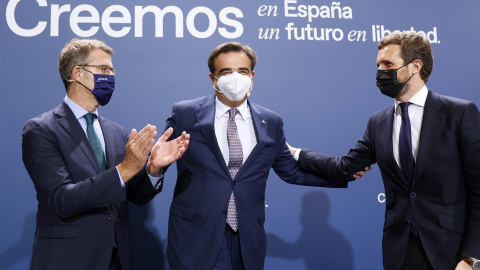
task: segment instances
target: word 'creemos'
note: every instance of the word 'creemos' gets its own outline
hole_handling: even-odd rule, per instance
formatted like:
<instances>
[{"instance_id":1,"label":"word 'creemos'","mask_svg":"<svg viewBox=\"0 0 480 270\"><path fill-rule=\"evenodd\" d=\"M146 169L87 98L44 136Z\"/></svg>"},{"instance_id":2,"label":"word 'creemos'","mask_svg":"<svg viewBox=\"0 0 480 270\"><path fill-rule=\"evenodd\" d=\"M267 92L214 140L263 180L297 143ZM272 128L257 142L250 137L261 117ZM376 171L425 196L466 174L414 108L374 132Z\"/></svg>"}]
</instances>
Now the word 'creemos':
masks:
<instances>
[{"instance_id":1,"label":"word 'creemos'","mask_svg":"<svg viewBox=\"0 0 480 270\"><path fill-rule=\"evenodd\" d=\"M61 17L69 16L69 25L72 32L76 35L82 37L90 37L96 35L100 28L108 35L116 38L125 36L131 32L132 14L125 6L119 5L113 5L109 6L105 9L100 18L100 13L95 6L84 4L73 7L69 4L62 5L56 4L50 4L50 17L49 21L39 20L35 27L31 28L22 27L21 15L28 10L22 10L22 4L19 4L21 0L9 0L6 10L6 21L11 31L20 36L27 37L31 37L41 35L46 29L48 24L50 24L50 36L59 36L60 22ZM241 10L235 7L226 7L220 10L218 16L218 20L225 26L229 26L228 31L226 27L218 27L217 15L209 8L202 6L198 6L190 10L186 16L185 24L188 31L191 35L197 38L207 38L213 35L217 29L219 34L225 38L234 39L240 37L243 33L243 25L236 19L243 18L243 14ZM175 21L175 38L184 38L184 13L178 6L167 6L162 9L157 6L151 5L148 6L134 6L133 20L135 37L143 37L143 19L146 14L153 15L155 19L155 37L163 37L164 25L163 21L166 14L173 14ZM206 30L199 30L195 24L195 20L198 16L205 16L208 20L208 26ZM40 9L48 6L47 0L36 0ZM81 23L84 28L79 28ZM115 29L111 27L115 24Z\"/></svg>"}]
</instances>

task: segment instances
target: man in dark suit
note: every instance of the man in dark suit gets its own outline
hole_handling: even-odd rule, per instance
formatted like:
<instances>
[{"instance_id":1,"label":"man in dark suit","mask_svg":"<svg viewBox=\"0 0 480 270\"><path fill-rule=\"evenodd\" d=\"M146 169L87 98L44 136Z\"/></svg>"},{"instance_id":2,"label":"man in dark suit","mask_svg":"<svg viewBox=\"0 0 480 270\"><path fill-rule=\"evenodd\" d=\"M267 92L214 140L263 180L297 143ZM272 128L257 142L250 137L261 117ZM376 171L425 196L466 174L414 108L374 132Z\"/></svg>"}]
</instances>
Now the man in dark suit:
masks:
<instances>
[{"instance_id":1,"label":"man in dark suit","mask_svg":"<svg viewBox=\"0 0 480 270\"><path fill-rule=\"evenodd\" d=\"M170 164L182 156L188 146L189 135L182 133L177 139L166 142L174 130L168 129L155 144L156 126L148 125L138 133L134 128L129 137L121 126L99 115L97 107L108 103L114 89L114 71L111 59L114 51L101 41L74 39L64 47L59 57L59 70L67 92L65 99L58 107L28 121L23 129L23 161L37 191L38 209L31 269L66 270L96 270L119 269L128 270L133 268L130 247L130 231L128 201L138 204L145 204L161 191L163 180L162 168Z\"/></svg>"},{"instance_id":2,"label":"man in dark suit","mask_svg":"<svg viewBox=\"0 0 480 270\"><path fill-rule=\"evenodd\" d=\"M470 269L480 254L480 114L477 108L472 102L439 95L427 89L425 85L433 67L433 60L430 43L424 36L411 32L392 34L382 39L378 45L379 50L377 58L377 83L382 93L395 99L395 104L372 115L363 137L347 155L342 157L332 157L305 149L301 150L291 148L293 154L299 157L299 164L301 168L320 177L332 177L344 175L370 164L378 163L384 182L386 197L386 208L383 235L383 264L386 269L458 269ZM473 269L480 269L477 265Z\"/></svg>"},{"instance_id":3,"label":"man in dark suit","mask_svg":"<svg viewBox=\"0 0 480 270\"><path fill-rule=\"evenodd\" d=\"M263 269L266 249L266 237L264 229L265 213L265 195L266 181L271 167L285 181L292 184L315 186L346 186L346 181L339 183L331 183L300 171L285 142L282 119L276 113L248 101L255 73L253 70L257 61L255 53L250 47L234 42L230 42L218 46L210 55L208 62L210 76L216 95L176 103L165 127L177 130L185 130L192 135L188 152L177 163L178 177L170 210L167 255L171 269L209 269ZM353 174L343 179L353 180Z\"/></svg>"}]
</instances>

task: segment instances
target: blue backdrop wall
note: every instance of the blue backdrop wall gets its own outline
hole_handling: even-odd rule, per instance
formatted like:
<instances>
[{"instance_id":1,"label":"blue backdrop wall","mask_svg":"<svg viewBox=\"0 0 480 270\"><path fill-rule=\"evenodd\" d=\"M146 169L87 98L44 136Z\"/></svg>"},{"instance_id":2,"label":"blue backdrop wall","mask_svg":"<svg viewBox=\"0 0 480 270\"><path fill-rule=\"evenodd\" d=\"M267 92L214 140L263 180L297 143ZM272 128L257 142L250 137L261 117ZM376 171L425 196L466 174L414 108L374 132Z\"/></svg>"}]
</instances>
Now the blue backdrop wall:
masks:
<instances>
[{"instance_id":1,"label":"blue backdrop wall","mask_svg":"<svg viewBox=\"0 0 480 270\"><path fill-rule=\"evenodd\" d=\"M435 65L427 87L439 93L480 102L478 91L480 28L480 1L424 1L346 0L339 2L319 0L202 1L128 0L95 1L91 0L62 1L56 0L5 0L0 3L0 106L1 133L0 146L1 185L0 191L0 269L28 269L34 235L36 208L35 190L21 160L21 130L27 120L58 105L66 95L57 70L58 54L65 44L74 37L94 37L104 41L116 51L113 60L116 70L116 91L109 106L99 108L102 114L129 129L142 127L150 122L162 129L174 102L214 94L208 75L207 56L218 44L232 40L251 45L259 56L251 101L271 109L283 116L287 141L294 146L306 147L334 155L345 155L362 135L371 114L391 104L393 100L381 95L375 84L377 43L380 37L392 30L408 30L423 31L432 42ZM381 242L384 208L383 185L378 169L375 165L369 175L350 185L349 189L339 190L294 186L284 183L273 172L268 180L265 230L269 236L265 269L382 269ZM168 213L177 171L171 168L167 173L164 190L148 206L132 208L134 258L137 269L169 269L164 255L166 242Z\"/></svg>"}]
</instances>

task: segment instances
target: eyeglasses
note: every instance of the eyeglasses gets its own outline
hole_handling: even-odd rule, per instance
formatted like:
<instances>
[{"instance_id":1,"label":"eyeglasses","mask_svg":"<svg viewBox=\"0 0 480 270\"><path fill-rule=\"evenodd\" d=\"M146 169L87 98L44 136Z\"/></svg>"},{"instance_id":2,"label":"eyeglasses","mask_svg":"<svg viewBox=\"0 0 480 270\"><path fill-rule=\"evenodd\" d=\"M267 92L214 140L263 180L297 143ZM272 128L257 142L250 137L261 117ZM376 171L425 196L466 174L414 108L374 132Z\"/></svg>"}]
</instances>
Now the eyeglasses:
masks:
<instances>
[{"instance_id":1,"label":"eyeglasses","mask_svg":"<svg viewBox=\"0 0 480 270\"><path fill-rule=\"evenodd\" d=\"M100 70L102 74L107 75L111 74L115 75L115 69L106 65L78 65L81 67L94 67Z\"/></svg>"}]
</instances>

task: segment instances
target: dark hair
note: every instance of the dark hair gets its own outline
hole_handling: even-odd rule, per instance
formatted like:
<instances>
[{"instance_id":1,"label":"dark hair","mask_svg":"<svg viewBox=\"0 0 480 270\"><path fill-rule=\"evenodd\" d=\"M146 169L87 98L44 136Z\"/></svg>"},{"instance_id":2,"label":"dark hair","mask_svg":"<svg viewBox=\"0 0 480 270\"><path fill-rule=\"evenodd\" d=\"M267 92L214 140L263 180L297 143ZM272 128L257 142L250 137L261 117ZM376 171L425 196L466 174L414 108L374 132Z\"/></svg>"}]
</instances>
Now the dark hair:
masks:
<instances>
[{"instance_id":1,"label":"dark hair","mask_svg":"<svg viewBox=\"0 0 480 270\"><path fill-rule=\"evenodd\" d=\"M428 39L424 35L410 31L398 33L399 32L391 33L391 34L381 39L378 44L378 48L379 50L386 46L390 44L401 45L401 56L404 61L404 64L409 63L417 59L423 63L423 67L420 71L420 76L425 83L427 82L433 68L433 57L431 51L431 45Z\"/></svg>"},{"instance_id":2,"label":"dark hair","mask_svg":"<svg viewBox=\"0 0 480 270\"><path fill-rule=\"evenodd\" d=\"M74 67L80 65L88 63L90 54L93 50L98 49L104 51L110 55L114 55L114 50L103 42L95 39L80 39L74 38L67 44L65 46L60 53L59 58L59 66L58 66L61 78L64 84L67 91L71 83L71 73Z\"/></svg>"},{"instance_id":3,"label":"dark hair","mask_svg":"<svg viewBox=\"0 0 480 270\"><path fill-rule=\"evenodd\" d=\"M218 55L222 53L237 52L243 52L249 57L251 64L251 71L253 71L255 66L257 62L257 57L254 51L247 45L241 45L240 43L236 42L228 42L222 44L218 46L213 50L209 56L208 61L208 66L211 74L214 74L215 70L214 62Z\"/></svg>"}]
</instances>

